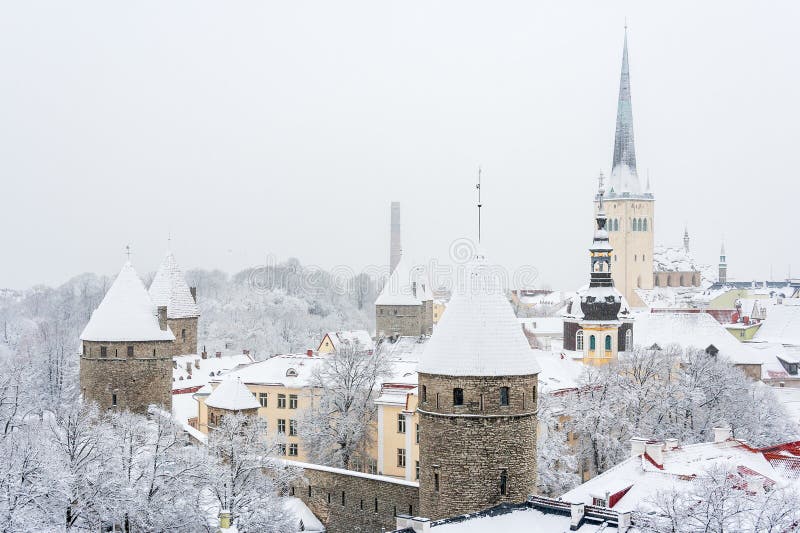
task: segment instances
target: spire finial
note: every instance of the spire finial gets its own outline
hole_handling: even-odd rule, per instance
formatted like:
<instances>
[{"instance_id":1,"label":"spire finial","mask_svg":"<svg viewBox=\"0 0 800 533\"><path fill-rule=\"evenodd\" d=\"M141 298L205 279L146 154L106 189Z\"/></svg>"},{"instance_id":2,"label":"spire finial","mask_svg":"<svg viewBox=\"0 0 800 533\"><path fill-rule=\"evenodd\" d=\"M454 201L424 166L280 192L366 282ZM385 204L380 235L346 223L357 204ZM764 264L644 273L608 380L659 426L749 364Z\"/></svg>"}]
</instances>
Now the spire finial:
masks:
<instances>
[{"instance_id":1,"label":"spire finial","mask_svg":"<svg viewBox=\"0 0 800 533\"><path fill-rule=\"evenodd\" d=\"M125 248L125 252L127 257L127 262L130 263L131 253L131 248L130 244L127 244Z\"/></svg>"},{"instance_id":2,"label":"spire finial","mask_svg":"<svg viewBox=\"0 0 800 533\"><path fill-rule=\"evenodd\" d=\"M604 177L602 170L598 174L598 180L599 188L598 186L599 208L599 212L602 213L603 211L603 198L605 190L603 185Z\"/></svg>"},{"instance_id":3,"label":"spire finial","mask_svg":"<svg viewBox=\"0 0 800 533\"><path fill-rule=\"evenodd\" d=\"M478 243L482 242L481 241L481 210L482 206L481 197L481 181L482 169L480 165L478 167L478 179L476 187L478 200L477 199L478 219Z\"/></svg>"}]
</instances>

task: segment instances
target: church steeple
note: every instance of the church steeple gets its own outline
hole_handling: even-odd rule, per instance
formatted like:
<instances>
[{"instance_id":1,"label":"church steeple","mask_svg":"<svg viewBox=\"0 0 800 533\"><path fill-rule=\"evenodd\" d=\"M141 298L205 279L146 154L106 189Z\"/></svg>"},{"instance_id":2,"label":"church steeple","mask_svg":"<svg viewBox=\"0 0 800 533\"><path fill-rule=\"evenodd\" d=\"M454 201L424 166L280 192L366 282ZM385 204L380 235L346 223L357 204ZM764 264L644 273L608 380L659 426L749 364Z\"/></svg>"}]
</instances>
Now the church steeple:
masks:
<instances>
[{"instance_id":1,"label":"church steeple","mask_svg":"<svg viewBox=\"0 0 800 533\"><path fill-rule=\"evenodd\" d=\"M619 91L611 181L611 194L622 194L626 193L641 194L641 188L637 172L634 138L628 53L627 31L626 25L625 32Z\"/></svg>"}]
</instances>

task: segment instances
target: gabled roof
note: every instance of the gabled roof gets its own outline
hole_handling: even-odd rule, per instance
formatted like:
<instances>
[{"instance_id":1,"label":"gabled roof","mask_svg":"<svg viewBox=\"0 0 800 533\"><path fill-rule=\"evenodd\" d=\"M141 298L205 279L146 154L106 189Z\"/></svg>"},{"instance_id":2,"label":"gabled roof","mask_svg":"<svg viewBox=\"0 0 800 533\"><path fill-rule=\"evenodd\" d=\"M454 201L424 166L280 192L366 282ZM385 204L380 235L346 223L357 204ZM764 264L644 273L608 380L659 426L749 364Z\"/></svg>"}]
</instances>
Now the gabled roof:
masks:
<instances>
[{"instance_id":1,"label":"gabled roof","mask_svg":"<svg viewBox=\"0 0 800 533\"><path fill-rule=\"evenodd\" d=\"M244 384L240 378L232 376L221 381L220 383L208 397L205 401L206 405L211 407L234 411L253 409L260 407L260 403L253 395Z\"/></svg>"},{"instance_id":2,"label":"gabled roof","mask_svg":"<svg viewBox=\"0 0 800 533\"><path fill-rule=\"evenodd\" d=\"M325 337L329 338L335 351L337 351L344 347L350 347L357 348L363 351L369 351L374 350L375 344L368 332L365 330L353 330L351 331L346 331L330 332L326 333Z\"/></svg>"},{"instance_id":3,"label":"gabled roof","mask_svg":"<svg viewBox=\"0 0 800 533\"><path fill-rule=\"evenodd\" d=\"M424 349L418 368L419 372L455 376L480 376L523 375L538 374L540 368L505 294L492 273L484 255L480 254L473 260L465 286L457 287L445 313Z\"/></svg>"},{"instance_id":4,"label":"gabled roof","mask_svg":"<svg viewBox=\"0 0 800 533\"><path fill-rule=\"evenodd\" d=\"M87 325L81 334L80 339L86 341L170 341L176 339L170 329L160 330L157 311L144 286L130 262L126 262L100 304L93 313Z\"/></svg>"},{"instance_id":5,"label":"gabled roof","mask_svg":"<svg viewBox=\"0 0 800 533\"><path fill-rule=\"evenodd\" d=\"M179 267L172 252L169 251L162 262L150 286L149 293L153 303L157 306L167 306L167 317L171 319L199 317L200 311L185 280L184 274Z\"/></svg>"},{"instance_id":6,"label":"gabled roof","mask_svg":"<svg viewBox=\"0 0 800 533\"><path fill-rule=\"evenodd\" d=\"M419 265L410 266L405 259L401 257L400 261L390 276L381 292L375 301L375 305L419 305L423 302L433 300L433 293L423 267Z\"/></svg>"},{"instance_id":7,"label":"gabled roof","mask_svg":"<svg viewBox=\"0 0 800 533\"><path fill-rule=\"evenodd\" d=\"M783 305L772 305L767 309L766 318L762 323L761 327L755 335L754 340L760 341L775 342L784 344L800 346L800 305L793 305L793 299L783 299Z\"/></svg>"}]
</instances>

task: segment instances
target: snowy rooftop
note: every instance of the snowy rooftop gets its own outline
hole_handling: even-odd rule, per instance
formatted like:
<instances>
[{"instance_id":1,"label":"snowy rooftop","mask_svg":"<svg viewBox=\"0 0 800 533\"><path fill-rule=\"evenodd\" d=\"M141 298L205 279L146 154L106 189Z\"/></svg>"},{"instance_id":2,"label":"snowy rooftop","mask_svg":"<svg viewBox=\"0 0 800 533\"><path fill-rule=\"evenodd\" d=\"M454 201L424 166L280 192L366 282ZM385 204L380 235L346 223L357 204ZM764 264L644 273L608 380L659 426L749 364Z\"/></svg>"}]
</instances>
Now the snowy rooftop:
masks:
<instances>
[{"instance_id":1,"label":"snowy rooftop","mask_svg":"<svg viewBox=\"0 0 800 533\"><path fill-rule=\"evenodd\" d=\"M584 315L581 305L581 299L588 295L598 298L603 298L607 296L613 296L619 298L621 302L619 314L619 318L626 318L630 313L630 307L625 297L614 287L592 287L585 285L569 296L566 306L562 313L564 317L579 319L583 319Z\"/></svg>"},{"instance_id":2,"label":"snowy rooftop","mask_svg":"<svg viewBox=\"0 0 800 533\"><path fill-rule=\"evenodd\" d=\"M447 310L424 349L418 368L420 372L447 375L473 376L524 375L538 373L540 369L508 300L494 278L484 256L480 255L473 262L466 287L456 289Z\"/></svg>"},{"instance_id":3,"label":"snowy rooftop","mask_svg":"<svg viewBox=\"0 0 800 533\"><path fill-rule=\"evenodd\" d=\"M172 357L174 364L172 389L174 390L198 387L206 384L216 377L220 376L237 367L253 363L253 359L248 354L240 354L224 355L220 357L210 356L204 359L198 354L190 354ZM191 371L186 368L191 367Z\"/></svg>"},{"instance_id":4,"label":"snowy rooftop","mask_svg":"<svg viewBox=\"0 0 800 533\"><path fill-rule=\"evenodd\" d=\"M433 300L433 293L423 267L419 265L410 266L403 257L389 277L381 292L375 301L375 305L419 305L425 301Z\"/></svg>"},{"instance_id":5,"label":"snowy rooftop","mask_svg":"<svg viewBox=\"0 0 800 533\"><path fill-rule=\"evenodd\" d=\"M365 330L355 330L351 331L347 331L329 332L325 334L331 341L336 352L345 346L357 347L361 350L368 351L374 350L375 344L369 333Z\"/></svg>"},{"instance_id":6,"label":"snowy rooftop","mask_svg":"<svg viewBox=\"0 0 800 533\"><path fill-rule=\"evenodd\" d=\"M169 329L161 330L158 323L157 309L146 291L142 282L130 262L126 262L100 304L92 315L79 339L87 341L170 341L176 339Z\"/></svg>"},{"instance_id":7,"label":"snowy rooftop","mask_svg":"<svg viewBox=\"0 0 800 533\"><path fill-rule=\"evenodd\" d=\"M434 533L492 533L501 532L562 533L570 531L570 518L567 514L547 513L532 507L519 507L508 512L496 514L482 514L474 517L433 525L431 529ZM614 533L618 529L612 524L586 522L574 531L581 533Z\"/></svg>"},{"instance_id":8,"label":"snowy rooftop","mask_svg":"<svg viewBox=\"0 0 800 533\"><path fill-rule=\"evenodd\" d=\"M167 306L167 315L169 319L196 317L200 316L200 310L194 299L181 271L171 251L169 251L163 260L149 288L150 297L156 306Z\"/></svg>"},{"instance_id":9,"label":"snowy rooftop","mask_svg":"<svg viewBox=\"0 0 800 533\"><path fill-rule=\"evenodd\" d=\"M554 351L536 350L532 350L541 369L538 378L540 389L543 393L552 393L564 390L577 388L579 378L586 366L574 360L570 357Z\"/></svg>"},{"instance_id":10,"label":"snowy rooftop","mask_svg":"<svg viewBox=\"0 0 800 533\"><path fill-rule=\"evenodd\" d=\"M379 344L377 349L381 353L385 353L388 359L394 361L409 361L418 362L424 349L426 342L431 338L426 336L404 336L396 339L393 343L391 339L385 339Z\"/></svg>"},{"instance_id":11,"label":"snowy rooftop","mask_svg":"<svg viewBox=\"0 0 800 533\"><path fill-rule=\"evenodd\" d=\"M227 375L240 379L244 384L279 385L289 388L301 388L309 385L313 370L326 359L329 355L288 354L275 356L263 361L257 362L231 372Z\"/></svg>"},{"instance_id":12,"label":"snowy rooftop","mask_svg":"<svg viewBox=\"0 0 800 533\"><path fill-rule=\"evenodd\" d=\"M766 311L766 318L763 322L759 330L755 335L754 340L780 343L800 346L800 305L787 305L786 302L792 299L783 299L784 305L773 305L768 307Z\"/></svg>"},{"instance_id":13,"label":"snowy rooftop","mask_svg":"<svg viewBox=\"0 0 800 533\"><path fill-rule=\"evenodd\" d=\"M660 467L646 454L636 455L566 493L560 498L567 502L592 504L594 497L603 498L630 487L612 508L617 511L648 510L650 500L660 491L692 484L692 476L697 476L716 466L720 466L744 473L743 478L745 482L754 476L774 482L796 483L798 471L784 468L788 462L795 468L800 467L800 457L796 456L797 443L762 449L754 449L735 439L731 439L718 443L700 443L663 451Z\"/></svg>"},{"instance_id":14,"label":"snowy rooftop","mask_svg":"<svg viewBox=\"0 0 800 533\"><path fill-rule=\"evenodd\" d=\"M229 377L222 380L209 396L205 399L205 404L210 407L235 411L237 410L254 409L260 407L259 402L247 388L240 378L236 377Z\"/></svg>"},{"instance_id":15,"label":"snowy rooftop","mask_svg":"<svg viewBox=\"0 0 800 533\"><path fill-rule=\"evenodd\" d=\"M663 349L672 344L676 344L684 350L691 347L703 350L712 345L719 350L719 355L727 358L735 364L764 364L764 357L748 345L741 343L726 330L720 323L707 313L676 313L643 313L637 316L634 326L633 337L635 345L650 348L654 343Z\"/></svg>"}]
</instances>

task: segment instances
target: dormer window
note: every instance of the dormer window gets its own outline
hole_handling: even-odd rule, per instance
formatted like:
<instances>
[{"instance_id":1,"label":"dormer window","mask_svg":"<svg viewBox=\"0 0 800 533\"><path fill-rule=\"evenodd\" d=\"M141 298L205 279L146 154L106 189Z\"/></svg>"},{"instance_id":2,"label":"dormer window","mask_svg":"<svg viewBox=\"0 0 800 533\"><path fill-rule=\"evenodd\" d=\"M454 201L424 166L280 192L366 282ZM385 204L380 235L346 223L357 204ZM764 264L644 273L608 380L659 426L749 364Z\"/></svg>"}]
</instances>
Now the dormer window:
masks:
<instances>
[{"instance_id":1,"label":"dormer window","mask_svg":"<svg viewBox=\"0 0 800 533\"><path fill-rule=\"evenodd\" d=\"M286 377L297 377L298 373L297 372L294 368L289 368L286 372Z\"/></svg>"},{"instance_id":2,"label":"dormer window","mask_svg":"<svg viewBox=\"0 0 800 533\"><path fill-rule=\"evenodd\" d=\"M712 344L710 344L705 350L705 352L709 355L713 357L716 357L719 352L719 349L717 348Z\"/></svg>"},{"instance_id":3,"label":"dormer window","mask_svg":"<svg viewBox=\"0 0 800 533\"><path fill-rule=\"evenodd\" d=\"M783 358L779 357L778 358L779 361L789 375L793 375L793 376L798 374L798 362Z\"/></svg>"}]
</instances>

